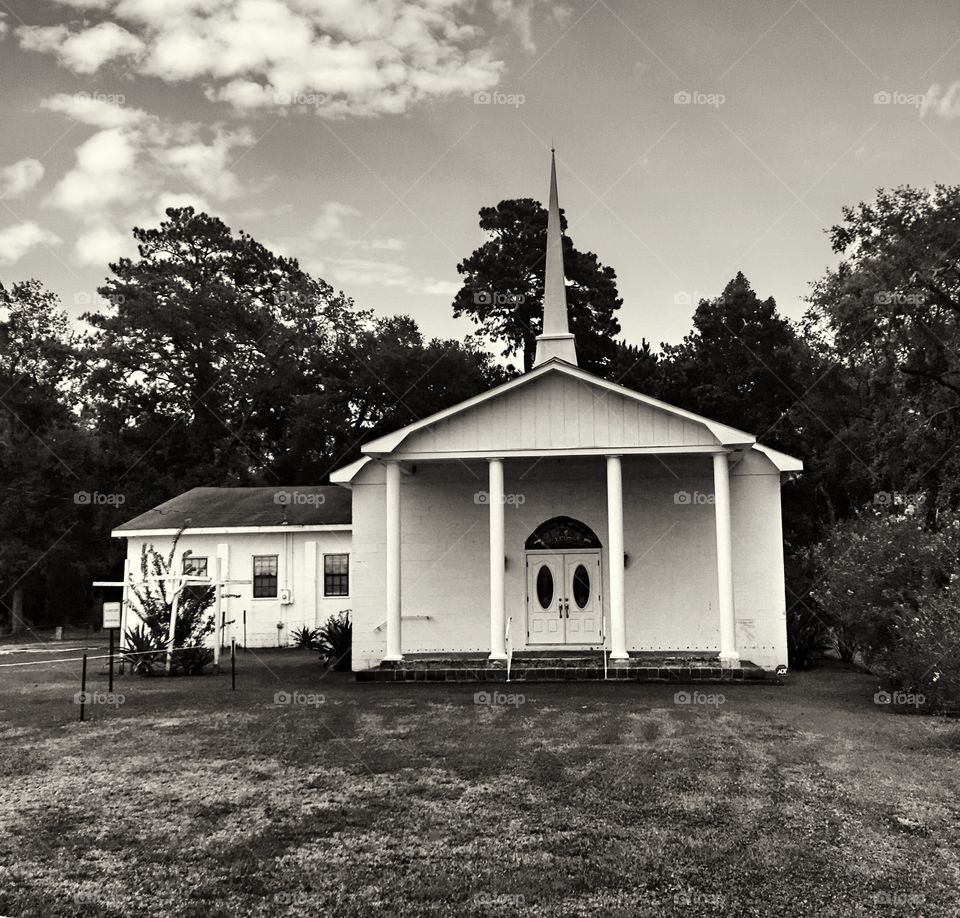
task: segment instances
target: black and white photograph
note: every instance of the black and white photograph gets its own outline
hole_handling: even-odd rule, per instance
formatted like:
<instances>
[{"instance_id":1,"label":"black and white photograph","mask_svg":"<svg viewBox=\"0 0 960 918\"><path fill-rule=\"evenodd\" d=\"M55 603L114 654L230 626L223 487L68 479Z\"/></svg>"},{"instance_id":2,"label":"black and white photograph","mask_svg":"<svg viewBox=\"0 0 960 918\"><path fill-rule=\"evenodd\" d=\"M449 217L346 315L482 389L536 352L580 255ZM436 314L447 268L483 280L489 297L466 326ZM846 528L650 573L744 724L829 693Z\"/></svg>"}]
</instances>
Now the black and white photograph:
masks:
<instances>
[{"instance_id":1,"label":"black and white photograph","mask_svg":"<svg viewBox=\"0 0 960 918\"><path fill-rule=\"evenodd\" d=\"M960 8L934 0L0 0L0 918L769 918L960 918Z\"/></svg>"}]
</instances>

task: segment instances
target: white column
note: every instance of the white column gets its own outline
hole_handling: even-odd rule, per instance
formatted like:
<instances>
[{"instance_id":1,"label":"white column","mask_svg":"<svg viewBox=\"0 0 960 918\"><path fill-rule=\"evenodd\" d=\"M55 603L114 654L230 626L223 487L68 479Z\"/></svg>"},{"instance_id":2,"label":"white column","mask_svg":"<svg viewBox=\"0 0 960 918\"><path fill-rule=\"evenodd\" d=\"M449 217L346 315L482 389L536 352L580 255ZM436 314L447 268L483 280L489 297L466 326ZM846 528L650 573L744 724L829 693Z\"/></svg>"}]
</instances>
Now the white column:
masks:
<instances>
[{"instance_id":1,"label":"white column","mask_svg":"<svg viewBox=\"0 0 960 918\"><path fill-rule=\"evenodd\" d=\"M502 458L489 459L489 479L488 494L489 516L490 558L490 607L491 649L490 660L506 660L505 631L505 586L504 582L505 536L504 470Z\"/></svg>"},{"instance_id":2,"label":"white column","mask_svg":"<svg viewBox=\"0 0 960 918\"><path fill-rule=\"evenodd\" d=\"M619 456L608 456L606 461L607 469L608 533L610 614L611 659L620 660L628 659L626 646L625 594L622 476L621 460Z\"/></svg>"},{"instance_id":3,"label":"white column","mask_svg":"<svg viewBox=\"0 0 960 918\"><path fill-rule=\"evenodd\" d=\"M717 558L720 624L720 662L736 665L740 659L736 647L735 615L734 604L729 469L726 453L713 453L715 513L717 540Z\"/></svg>"},{"instance_id":4,"label":"white column","mask_svg":"<svg viewBox=\"0 0 960 918\"><path fill-rule=\"evenodd\" d=\"M386 652L385 661L402 661L401 620L401 511L400 488L400 468L398 462L387 462L386 467L386 599Z\"/></svg>"}]
</instances>

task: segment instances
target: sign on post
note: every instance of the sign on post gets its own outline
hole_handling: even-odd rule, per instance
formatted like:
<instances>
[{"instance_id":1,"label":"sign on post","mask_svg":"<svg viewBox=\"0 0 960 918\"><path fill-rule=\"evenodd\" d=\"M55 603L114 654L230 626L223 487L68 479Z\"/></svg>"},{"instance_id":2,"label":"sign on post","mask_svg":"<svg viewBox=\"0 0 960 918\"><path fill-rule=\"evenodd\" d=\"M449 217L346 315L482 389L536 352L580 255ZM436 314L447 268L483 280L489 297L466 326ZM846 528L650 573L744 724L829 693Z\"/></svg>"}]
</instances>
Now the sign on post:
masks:
<instances>
[{"instance_id":1,"label":"sign on post","mask_svg":"<svg viewBox=\"0 0 960 918\"><path fill-rule=\"evenodd\" d=\"M121 624L121 611L122 603L117 601L103 603L103 619L102 628L109 629L120 628Z\"/></svg>"}]
</instances>

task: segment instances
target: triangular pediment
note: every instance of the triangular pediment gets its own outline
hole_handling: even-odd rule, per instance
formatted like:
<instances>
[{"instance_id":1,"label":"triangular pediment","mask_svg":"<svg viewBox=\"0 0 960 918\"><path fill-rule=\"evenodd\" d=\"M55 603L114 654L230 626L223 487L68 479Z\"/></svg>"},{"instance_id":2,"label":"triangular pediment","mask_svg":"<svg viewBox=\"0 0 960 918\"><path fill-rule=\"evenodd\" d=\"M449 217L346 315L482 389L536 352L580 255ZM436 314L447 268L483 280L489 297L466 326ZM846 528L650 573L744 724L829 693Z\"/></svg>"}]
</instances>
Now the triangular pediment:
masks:
<instances>
[{"instance_id":1,"label":"triangular pediment","mask_svg":"<svg viewBox=\"0 0 960 918\"><path fill-rule=\"evenodd\" d=\"M416 457L540 454L562 451L571 454L620 450L628 451L706 449L710 447L753 444L755 437L608 382L557 359L488 392L365 445L362 452L371 456Z\"/></svg>"}]
</instances>

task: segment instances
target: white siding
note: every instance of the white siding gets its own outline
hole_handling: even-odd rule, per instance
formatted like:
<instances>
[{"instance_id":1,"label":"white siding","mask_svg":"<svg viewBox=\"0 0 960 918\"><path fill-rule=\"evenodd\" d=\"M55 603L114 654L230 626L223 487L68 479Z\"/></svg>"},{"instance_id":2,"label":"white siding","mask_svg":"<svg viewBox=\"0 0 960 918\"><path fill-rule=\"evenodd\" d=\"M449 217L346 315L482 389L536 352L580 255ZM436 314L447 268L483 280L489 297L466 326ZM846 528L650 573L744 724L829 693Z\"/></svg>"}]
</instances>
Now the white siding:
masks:
<instances>
[{"instance_id":1,"label":"white siding","mask_svg":"<svg viewBox=\"0 0 960 918\"><path fill-rule=\"evenodd\" d=\"M401 453L467 452L477 450L537 450L556 449L705 446L716 445L716 440L705 426L591 384L561 374L549 374L530 383L410 434L399 449Z\"/></svg>"},{"instance_id":2,"label":"white siding","mask_svg":"<svg viewBox=\"0 0 960 918\"><path fill-rule=\"evenodd\" d=\"M712 499L712 459L708 456L624 457L627 642L630 650L717 650L719 641L715 528ZM488 509L474 495L487 489L486 462L417 462L414 474L401 476L403 652L489 651ZM779 474L766 458L750 452L732 473L734 568L739 639L743 637L742 657L767 667L786 662ZM607 545L604 459L600 457L506 461L505 493L516 496L506 506L506 615L511 618L514 649L526 645L524 541L541 522L558 514L574 517L589 525ZM381 465L371 462L354 481L353 515L355 588L354 602L354 666L358 669L376 665L384 653L384 477ZM689 503L675 498L679 491L691 494ZM604 593L609 580L604 551Z\"/></svg>"},{"instance_id":3,"label":"white siding","mask_svg":"<svg viewBox=\"0 0 960 918\"><path fill-rule=\"evenodd\" d=\"M216 577L216 556L222 557L224 578L252 581L252 560L254 555L278 555L278 591L288 587L292 592L292 604L282 605L279 598L252 598L252 583L228 585L223 592L241 595L223 601L226 622L234 621L224 629L224 643L228 645L232 636L241 644L243 640L243 618L246 611L246 634L248 647L267 647L290 642L290 631L303 625L315 628L337 611L351 608L352 596L324 598L323 593L323 553L351 553L351 535L349 531L230 534L192 534L187 530L182 536L177 548L176 570L182 570L182 554L189 549L193 555L207 557L210 577ZM150 543L167 557L172 540L170 536L128 538L127 556L133 579L139 579L141 544ZM352 595L355 570L351 559L350 578ZM137 623L131 616L127 627L134 627Z\"/></svg>"}]
</instances>

